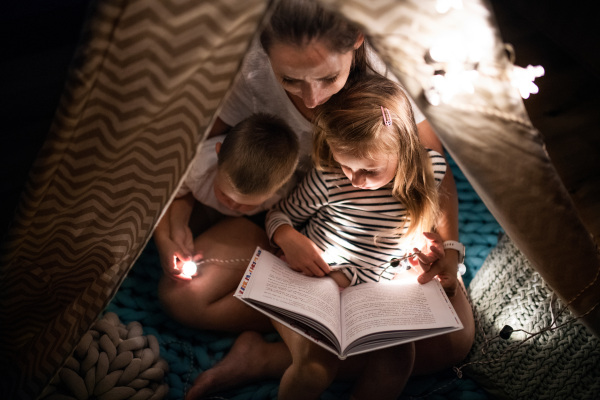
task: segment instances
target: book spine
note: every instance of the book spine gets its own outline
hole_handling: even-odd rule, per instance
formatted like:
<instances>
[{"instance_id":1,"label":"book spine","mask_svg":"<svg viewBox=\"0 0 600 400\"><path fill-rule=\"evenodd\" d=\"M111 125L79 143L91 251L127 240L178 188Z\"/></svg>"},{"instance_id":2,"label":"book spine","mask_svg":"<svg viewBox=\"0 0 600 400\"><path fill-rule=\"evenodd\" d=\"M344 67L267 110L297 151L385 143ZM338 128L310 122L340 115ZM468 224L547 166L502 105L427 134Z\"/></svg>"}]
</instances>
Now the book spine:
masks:
<instances>
[{"instance_id":1,"label":"book spine","mask_svg":"<svg viewBox=\"0 0 600 400\"><path fill-rule=\"evenodd\" d=\"M244 293L257 263L258 259L263 250L257 247L257 248L243 278L242 282L237 291L237 296L242 296Z\"/></svg>"}]
</instances>

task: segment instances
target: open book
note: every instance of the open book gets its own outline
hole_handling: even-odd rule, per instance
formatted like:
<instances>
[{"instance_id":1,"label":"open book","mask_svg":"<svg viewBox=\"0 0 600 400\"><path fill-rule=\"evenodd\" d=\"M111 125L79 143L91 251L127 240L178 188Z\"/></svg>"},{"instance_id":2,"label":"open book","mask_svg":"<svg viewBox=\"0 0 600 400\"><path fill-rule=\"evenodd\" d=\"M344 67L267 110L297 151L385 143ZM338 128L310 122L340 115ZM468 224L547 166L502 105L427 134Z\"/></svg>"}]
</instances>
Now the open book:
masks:
<instances>
[{"instance_id":1,"label":"open book","mask_svg":"<svg viewBox=\"0 0 600 400\"><path fill-rule=\"evenodd\" d=\"M406 272L407 278L376 283L365 283L341 290L332 278L309 277L291 270L284 261L258 246L234 296L263 313L291 328L335 354L341 359L349 356L447 333L464 328L439 281L434 280L422 285L417 282L416 275Z\"/></svg>"}]
</instances>

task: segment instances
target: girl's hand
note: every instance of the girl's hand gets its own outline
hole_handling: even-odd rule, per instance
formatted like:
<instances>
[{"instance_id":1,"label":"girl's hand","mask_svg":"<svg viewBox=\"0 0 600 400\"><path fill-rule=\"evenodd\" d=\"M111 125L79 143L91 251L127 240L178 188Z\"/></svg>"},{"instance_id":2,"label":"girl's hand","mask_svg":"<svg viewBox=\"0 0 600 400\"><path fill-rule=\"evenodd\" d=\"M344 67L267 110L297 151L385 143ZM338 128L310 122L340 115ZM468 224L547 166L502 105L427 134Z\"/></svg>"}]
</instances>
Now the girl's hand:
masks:
<instances>
[{"instance_id":1,"label":"girl's hand","mask_svg":"<svg viewBox=\"0 0 600 400\"><path fill-rule=\"evenodd\" d=\"M323 259L321 255L322 251L308 238L289 225L282 225L276 231L273 237L274 242L281 248L284 254L282 258L288 263L291 269L304 274L304 275L322 277L332 272L329 266Z\"/></svg>"},{"instance_id":2,"label":"girl's hand","mask_svg":"<svg viewBox=\"0 0 600 400\"><path fill-rule=\"evenodd\" d=\"M453 250L446 253L443 248L443 240L439 234L430 232L423 233L427 240L425 248L417 256L419 266L423 269L423 273L418 277L418 281L422 284L428 282L436 276L437 276L449 297L452 297L456 292L458 284L457 274L458 270L458 256L457 252Z\"/></svg>"}]
</instances>

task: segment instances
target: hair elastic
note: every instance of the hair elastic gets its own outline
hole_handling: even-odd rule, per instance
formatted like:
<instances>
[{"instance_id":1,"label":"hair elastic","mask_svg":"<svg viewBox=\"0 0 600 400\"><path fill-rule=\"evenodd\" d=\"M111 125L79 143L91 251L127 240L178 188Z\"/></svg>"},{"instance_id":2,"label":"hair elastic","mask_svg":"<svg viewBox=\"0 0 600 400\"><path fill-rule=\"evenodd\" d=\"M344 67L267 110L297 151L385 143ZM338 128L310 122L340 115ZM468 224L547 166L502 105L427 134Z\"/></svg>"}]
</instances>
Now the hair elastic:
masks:
<instances>
[{"instance_id":1,"label":"hair elastic","mask_svg":"<svg viewBox=\"0 0 600 400\"><path fill-rule=\"evenodd\" d=\"M392 125L392 121L390 113L388 109L383 107L384 106L380 106L381 108L383 119L384 125L389 126L391 126Z\"/></svg>"}]
</instances>

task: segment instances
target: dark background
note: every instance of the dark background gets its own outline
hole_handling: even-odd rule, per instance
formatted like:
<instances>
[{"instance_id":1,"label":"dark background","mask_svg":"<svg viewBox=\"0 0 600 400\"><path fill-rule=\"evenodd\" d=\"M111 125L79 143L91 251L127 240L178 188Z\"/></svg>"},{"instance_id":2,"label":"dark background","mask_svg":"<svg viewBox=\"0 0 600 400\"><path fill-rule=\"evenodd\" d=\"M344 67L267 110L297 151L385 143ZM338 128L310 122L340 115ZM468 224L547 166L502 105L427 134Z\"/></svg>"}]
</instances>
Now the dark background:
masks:
<instances>
[{"instance_id":1,"label":"dark background","mask_svg":"<svg viewBox=\"0 0 600 400\"><path fill-rule=\"evenodd\" d=\"M546 76L535 80L541 91L524 102L534 126L544 135L548 152L580 212L583 220L598 241L600 237L600 64L599 25L598 18L592 10L594 3L555 1L536 2L525 0L494 0L492 3L504 42L511 43L516 51L516 64L524 67L529 64L545 66ZM29 170L48 132L61 95L71 59L77 45L90 0L24 0L0 6L0 89L1 152L0 177L0 239L4 235L12 218Z\"/></svg>"}]
</instances>

